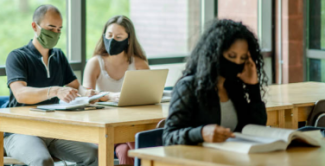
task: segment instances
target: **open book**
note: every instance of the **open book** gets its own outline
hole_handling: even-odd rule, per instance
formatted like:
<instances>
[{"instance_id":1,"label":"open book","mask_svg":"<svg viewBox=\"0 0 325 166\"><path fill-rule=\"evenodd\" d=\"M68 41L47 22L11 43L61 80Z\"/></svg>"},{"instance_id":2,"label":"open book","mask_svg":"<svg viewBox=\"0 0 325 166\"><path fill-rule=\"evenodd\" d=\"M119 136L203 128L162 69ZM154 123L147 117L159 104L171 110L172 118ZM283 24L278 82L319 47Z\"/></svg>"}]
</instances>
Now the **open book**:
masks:
<instances>
[{"instance_id":1,"label":"open book","mask_svg":"<svg viewBox=\"0 0 325 166\"><path fill-rule=\"evenodd\" d=\"M91 101L96 100L108 94L108 92L103 92L96 95L89 97L78 97L74 100L69 103L64 102L60 102L60 104L42 105L37 106L37 108L41 109L50 110L63 110L74 109L84 107L88 105Z\"/></svg>"},{"instance_id":2,"label":"open book","mask_svg":"<svg viewBox=\"0 0 325 166\"><path fill-rule=\"evenodd\" d=\"M253 153L268 152L280 150L286 150L290 143L294 142L297 143L302 143L307 145L316 146L320 146L320 141L323 137L319 130L302 132L288 129L274 128L256 125L247 125L243 128L242 133L234 133L236 138L228 138L225 142L221 143L210 143L204 142L202 146L215 148L223 150L232 151L242 153Z\"/></svg>"}]
</instances>

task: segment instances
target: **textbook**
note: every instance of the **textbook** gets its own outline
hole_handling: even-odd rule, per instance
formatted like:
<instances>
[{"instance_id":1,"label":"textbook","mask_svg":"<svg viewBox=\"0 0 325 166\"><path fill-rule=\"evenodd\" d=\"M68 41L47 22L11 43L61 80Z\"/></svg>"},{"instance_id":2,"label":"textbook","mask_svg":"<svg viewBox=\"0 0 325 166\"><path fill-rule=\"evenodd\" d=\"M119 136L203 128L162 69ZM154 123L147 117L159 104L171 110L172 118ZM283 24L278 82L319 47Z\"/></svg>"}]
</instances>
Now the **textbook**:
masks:
<instances>
[{"instance_id":1,"label":"textbook","mask_svg":"<svg viewBox=\"0 0 325 166\"><path fill-rule=\"evenodd\" d=\"M161 103L165 102L169 102L171 99L172 90L164 90L163 92L163 96L161 102Z\"/></svg>"},{"instance_id":2,"label":"textbook","mask_svg":"<svg viewBox=\"0 0 325 166\"><path fill-rule=\"evenodd\" d=\"M99 99L104 96L108 94L108 92L103 92L96 95L89 97L78 97L74 100L69 103L64 102L60 102L60 104L42 105L37 106L38 109L51 110L63 110L74 109L84 107L89 105L91 101Z\"/></svg>"},{"instance_id":3,"label":"textbook","mask_svg":"<svg viewBox=\"0 0 325 166\"><path fill-rule=\"evenodd\" d=\"M282 150L286 150L288 146L292 143L295 145L301 145L301 144L313 146L321 146L320 142L323 137L320 131L318 130L301 132L301 131L292 130L288 129L274 128L264 126L254 125L247 125L243 128L242 133L234 133L236 138L228 138L225 142L219 143L210 143L204 142L203 145L205 147L209 147L218 149L223 150L236 152L241 153L258 153L275 151Z\"/></svg>"},{"instance_id":4,"label":"textbook","mask_svg":"<svg viewBox=\"0 0 325 166\"><path fill-rule=\"evenodd\" d=\"M163 96L170 97L171 97L172 93L172 90L164 90L163 92Z\"/></svg>"}]
</instances>

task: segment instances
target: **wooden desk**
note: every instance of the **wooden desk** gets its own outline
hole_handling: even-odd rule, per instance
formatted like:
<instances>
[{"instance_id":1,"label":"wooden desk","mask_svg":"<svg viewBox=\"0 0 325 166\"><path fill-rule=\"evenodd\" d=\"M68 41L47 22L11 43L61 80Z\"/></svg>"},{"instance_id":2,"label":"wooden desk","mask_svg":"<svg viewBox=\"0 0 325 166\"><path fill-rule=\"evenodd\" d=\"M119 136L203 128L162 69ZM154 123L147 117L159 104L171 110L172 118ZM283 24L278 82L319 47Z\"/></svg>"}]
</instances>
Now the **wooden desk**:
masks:
<instances>
[{"instance_id":1,"label":"wooden desk","mask_svg":"<svg viewBox=\"0 0 325 166\"><path fill-rule=\"evenodd\" d=\"M266 101L272 103L291 103L293 106L291 113L292 114L291 127L295 129L298 128L298 121L306 121L310 112L316 101L323 99L325 99L325 83L313 82L303 82L301 83L297 83L277 85L272 85L268 87L268 91L266 95Z\"/></svg>"},{"instance_id":2,"label":"wooden desk","mask_svg":"<svg viewBox=\"0 0 325 166\"><path fill-rule=\"evenodd\" d=\"M0 154L3 154L3 132L8 132L45 137L83 142L98 143L99 149L99 166L114 166L114 143L133 142L135 139L135 133L146 130L154 129L159 121L167 117L169 103L165 103L160 105L153 105L121 108L113 107L101 110L81 111L59 111L46 113L30 111L30 107L21 107L0 109ZM0 156L0 165L3 165L3 156Z\"/></svg>"},{"instance_id":3,"label":"wooden desk","mask_svg":"<svg viewBox=\"0 0 325 166\"><path fill-rule=\"evenodd\" d=\"M252 166L256 165L261 166L308 166L306 165L315 166L321 166L325 165L325 144L323 140L322 148L308 147L292 147L285 151L272 152L268 153L252 154L244 154L232 152L223 151L215 149L209 148L205 148L197 146L177 146L161 147L141 149L133 150L129 151L129 156L133 157L137 157L142 159L142 166L227 166Z\"/></svg>"},{"instance_id":4,"label":"wooden desk","mask_svg":"<svg viewBox=\"0 0 325 166\"><path fill-rule=\"evenodd\" d=\"M267 117L268 115L267 122L267 126L277 127L284 128L291 128L291 115L290 115L294 106L290 103L272 102L268 102L266 103Z\"/></svg>"},{"instance_id":5,"label":"wooden desk","mask_svg":"<svg viewBox=\"0 0 325 166\"><path fill-rule=\"evenodd\" d=\"M155 128L156 124L162 119L167 118L169 103L165 103L160 105L143 106L119 108L113 107L103 110L98 110L74 112L57 111L52 113L45 113L29 111L29 107L25 107L5 109L0 109L0 154L3 154L3 136L2 132L8 132L31 135L53 138L95 143L99 143L99 161L100 165L113 165L113 155L114 143L121 143L134 141L134 135L138 132ZM315 102L321 99L325 99L325 83L307 82L281 85L270 85L266 99L267 101L268 125L282 127L287 127L286 122L290 121L292 128L297 128L298 121L306 121L310 111ZM0 155L0 165L3 165L3 159ZM291 117L292 112L292 119L287 120Z\"/></svg>"}]
</instances>

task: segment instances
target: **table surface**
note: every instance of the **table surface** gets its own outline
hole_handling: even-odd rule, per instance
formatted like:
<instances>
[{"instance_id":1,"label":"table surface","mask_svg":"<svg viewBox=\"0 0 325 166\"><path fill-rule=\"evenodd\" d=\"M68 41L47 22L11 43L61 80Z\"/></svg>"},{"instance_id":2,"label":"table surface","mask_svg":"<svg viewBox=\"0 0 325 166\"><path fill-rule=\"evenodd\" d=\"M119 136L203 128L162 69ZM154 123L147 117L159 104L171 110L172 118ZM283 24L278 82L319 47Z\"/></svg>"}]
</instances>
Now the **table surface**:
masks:
<instances>
[{"instance_id":1,"label":"table surface","mask_svg":"<svg viewBox=\"0 0 325 166\"><path fill-rule=\"evenodd\" d=\"M123 125L137 124L155 122L165 118L168 116L169 102L156 105L151 105L127 107L110 107L100 110L78 111L58 111L45 113L41 112L30 111L30 109L35 107L20 107L0 109L0 116L3 117L18 118L39 121L45 121L64 124L72 124L77 125L99 127ZM325 99L325 83L311 82L305 82L301 83L297 83L277 85L269 85L266 97L266 106L268 111L283 109L291 109L294 105L305 104L310 104L312 105L317 101L321 99Z\"/></svg>"},{"instance_id":2,"label":"table surface","mask_svg":"<svg viewBox=\"0 0 325 166\"><path fill-rule=\"evenodd\" d=\"M238 165L242 166L249 165L257 165L272 166L279 165L283 166L290 165L304 165L302 166L309 165L316 166L321 165L325 165L325 141L322 141L322 147L289 147L287 151L280 151L267 153L251 154L246 154L224 151L219 150L211 148L206 148L198 146L184 146L180 145L176 146L150 148L133 150L129 151L129 156L135 157L139 157L141 159L150 160L160 162L168 163L173 165L204 166L213 166Z\"/></svg>"},{"instance_id":3,"label":"table surface","mask_svg":"<svg viewBox=\"0 0 325 166\"><path fill-rule=\"evenodd\" d=\"M290 103L294 105L304 105L302 104L310 105L314 105L315 102L322 99L325 99L325 83L315 82L303 82L299 83L295 83L278 85L272 85L268 86L267 91L265 98L267 102L274 103Z\"/></svg>"},{"instance_id":4,"label":"table surface","mask_svg":"<svg viewBox=\"0 0 325 166\"><path fill-rule=\"evenodd\" d=\"M66 111L44 112L40 112L30 111L30 108L36 108L34 107L22 107L8 108L0 109L0 117L4 117L15 118L38 121L44 121L56 123L67 124L96 127L115 126L140 124L144 124L152 122L156 122L167 117L168 111L169 103L161 103L163 104L153 105L138 106L128 107L108 107L104 109L83 111Z\"/></svg>"},{"instance_id":5,"label":"table surface","mask_svg":"<svg viewBox=\"0 0 325 166\"><path fill-rule=\"evenodd\" d=\"M289 103L281 102L277 102L267 101L266 103L266 107L267 111L279 110L292 109L294 107L293 104Z\"/></svg>"}]
</instances>

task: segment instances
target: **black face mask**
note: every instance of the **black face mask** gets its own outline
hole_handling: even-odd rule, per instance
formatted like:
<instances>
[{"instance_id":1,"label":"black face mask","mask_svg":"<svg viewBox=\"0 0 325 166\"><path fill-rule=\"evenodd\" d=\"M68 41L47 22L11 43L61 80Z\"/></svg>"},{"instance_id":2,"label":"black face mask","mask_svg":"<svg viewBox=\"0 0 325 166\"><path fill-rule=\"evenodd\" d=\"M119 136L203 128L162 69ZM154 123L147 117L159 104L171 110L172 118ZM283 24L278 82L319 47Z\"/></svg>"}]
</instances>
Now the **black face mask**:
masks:
<instances>
[{"instance_id":1,"label":"black face mask","mask_svg":"<svg viewBox=\"0 0 325 166\"><path fill-rule=\"evenodd\" d=\"M239 65L228 60L222 55L221 54L220 61L220 75L224 77L225 77L226 81L228 78L228 80L237 78L238 73L241 73L243 71L245 64L245 63Z\"/></svg>"},{"instance_id":2,"label":"black face mask","mask_svg":"<svg viewBox=\"0 0 325 166\"><path fill-rule=\"evenodd\" d=\"M103 37L105 48L109 55L115 55L119 54L125 50L128 46L128 38L122 41L116 41L116 40L112 38L113 39L107 39L103 34Z\"/></svg>"}]
</instances>

